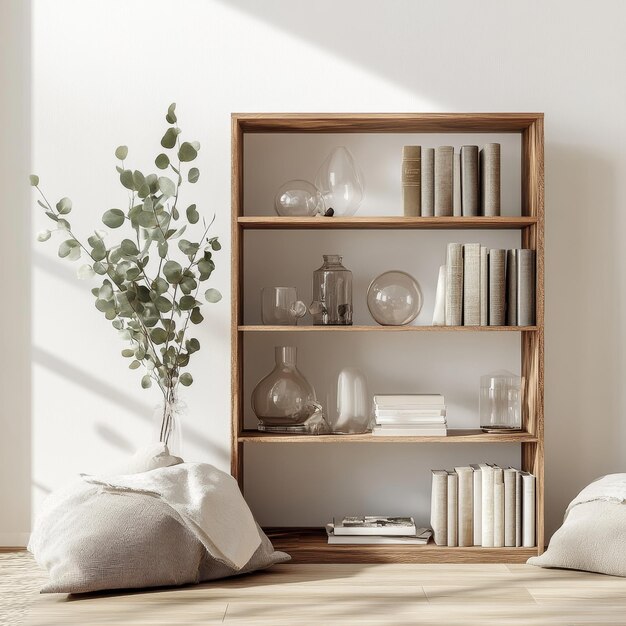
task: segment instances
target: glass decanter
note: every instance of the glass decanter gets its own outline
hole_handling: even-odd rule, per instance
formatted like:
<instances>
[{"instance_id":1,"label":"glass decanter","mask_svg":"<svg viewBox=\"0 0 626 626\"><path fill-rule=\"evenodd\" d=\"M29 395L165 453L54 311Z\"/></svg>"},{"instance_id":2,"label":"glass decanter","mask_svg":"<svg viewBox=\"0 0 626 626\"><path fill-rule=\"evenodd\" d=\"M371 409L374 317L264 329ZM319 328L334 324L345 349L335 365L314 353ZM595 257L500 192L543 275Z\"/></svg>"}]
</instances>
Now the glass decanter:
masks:
<instances>
[{"instance_id":1,"label":"glass decanter","mask_svg":"<svg viewBox=\"0 0 626 626\"><path fill-rule=\"evenodd\" d=\"M323 255L323 265L313 273L313 301L309 309L313 317L313 325L352 325L352 272L345 268L342 263L342 257L338 255Z\"/></svg>"},{"instance_id":2,"label":"glass decanter","mask_svg":"<svg viewBox=\"0 0 626 626\"><path fill-rule=\"evenodd\" d=\"M315 390L296 367L297 349L292 346L276 346L275 351L275 368L257 384L252 394L252 408L259 421L258 430L270 432L297 433L310 433L320 429L320 423L325 424L322 415L322 407L316 400Z\"/></svg>"}]
</instances>

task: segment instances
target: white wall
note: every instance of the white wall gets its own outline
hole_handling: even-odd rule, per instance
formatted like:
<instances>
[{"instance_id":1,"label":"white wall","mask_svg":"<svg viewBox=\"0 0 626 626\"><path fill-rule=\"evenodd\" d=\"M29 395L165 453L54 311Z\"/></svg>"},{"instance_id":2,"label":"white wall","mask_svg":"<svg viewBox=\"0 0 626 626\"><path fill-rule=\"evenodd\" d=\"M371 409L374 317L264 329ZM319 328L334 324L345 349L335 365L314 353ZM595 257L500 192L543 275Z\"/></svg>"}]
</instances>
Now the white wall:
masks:
<instances>
[{"instance_id":1,"label":"white wall","mask_svg":"<svg viewBox=\"0 0 626 626\"><path fill-rule=\"evenodd\" d=\"M200 163L203 174L193 193L204 213L217 212L215 230L229 243L230 111L546 111L547 310L546 347L546 463L548 531L556 528L566 503L584 483L605 472L621 470L626 460L626 430L623 417L626 280L624 273L624 191L619 179L626 167L624 18L626 9L619 1L500 2L496 0L395 2L321 0L313 5L282 0L187 0L174 3L161 0L34 0L33 88L34 166L51 196L71 195L75 203L74 220L79 231L87 232L103 210L124 199L114 175L113 147L122 142L130 144L132 160L147 167L157 151L163 111L172 99L178 102L182 127L203 142ZM33 482L37 498L78 471L94 471L148 437L150 408L157 398L139 389L136 375L122 367L117 340L92 306L88 286L75 280L72 269L57 259L51 246L33 243ZM226 300L212 309L199 334L204 346L194 369L199 384L188 393L187 456L228 466L229 430L229 308ZM218 259L216 286L229 293L228 244ZM19 338L18 356L29 349L25 337ZM25 491L20 502L9 494L12 508L24 507ZM37 228L44 222L37 211L33 219ZM5 309L2 328L12 319Z\"/></svg>"}]
</instances>

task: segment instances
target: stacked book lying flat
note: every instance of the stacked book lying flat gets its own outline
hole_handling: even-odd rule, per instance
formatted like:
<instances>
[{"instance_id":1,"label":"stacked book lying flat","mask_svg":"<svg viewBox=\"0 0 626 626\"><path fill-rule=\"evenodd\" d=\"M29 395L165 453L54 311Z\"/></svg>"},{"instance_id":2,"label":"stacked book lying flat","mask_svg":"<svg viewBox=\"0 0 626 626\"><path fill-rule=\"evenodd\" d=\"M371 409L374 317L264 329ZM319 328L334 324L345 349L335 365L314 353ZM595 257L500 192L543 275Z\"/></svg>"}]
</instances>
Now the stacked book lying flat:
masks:
<instances>
[{"instance_id":1,"label":"stacked book lying flat","mask_svg":"<svg viewBox=\"0 0 626 626\"><path fill-rule=\"evenodd\" d=\"M437 288L433 325L460 326L531 326L535 324L536 261L534 249L490 249L477 243L450 243L447 248L446 265L440 267Z\"/></svg>"},{"instance_id":2,"label":"stacked book lying flat","mask_svg":"<svg viewBox=\"0 0 626 626\"><path fill-rule=\"evenodd\" d=\"M536 547L535 498L536 481L534 475L510 467L505 469L492 464L482 463L464 467L457 467L454 471L432 470L431 523L435 543L440 546L527 547Z\"/></svg>"},{"instance_id":3,"label":"stacked book lying flat","mask_svg":"<svg viewBox=\"0 0 626 626\"><path fill-rule=\"evenodd\" d=\"M480 151L477 145L463 145L458 152L451 146L440 146L436 148L423 148L418 145L404 146L403 150L402 173L404 216L500 216L501 190L501 146L497 143L488 143Z\"/></svg>"},{"instance_id":4,"label":"stacked book lying flat","mask_svg":"<svg viewBox=\"0 0 626 626\"><path fill-rule=\"evenodd\" d=\"M373 429L372 434L376 436L447 436L446 407L444 397L438 394L407 394L405 395L374 395L375 415L376 424Z\"/></svg>"},{"instance_id":5,"label":"stacked book lying flat","mask_svg":"<svg viewBox=\"0 0 626 626\"><path fill-rule=\"evenodd\" d=\"M333 520L333 523L325 525L329 544L358 544L362 545L391 544L425 545L433 534L428 528L416 528L414 518L408 517L363 516L357 517L345 517L339 521Z\"/></svg>"}]
</instances>

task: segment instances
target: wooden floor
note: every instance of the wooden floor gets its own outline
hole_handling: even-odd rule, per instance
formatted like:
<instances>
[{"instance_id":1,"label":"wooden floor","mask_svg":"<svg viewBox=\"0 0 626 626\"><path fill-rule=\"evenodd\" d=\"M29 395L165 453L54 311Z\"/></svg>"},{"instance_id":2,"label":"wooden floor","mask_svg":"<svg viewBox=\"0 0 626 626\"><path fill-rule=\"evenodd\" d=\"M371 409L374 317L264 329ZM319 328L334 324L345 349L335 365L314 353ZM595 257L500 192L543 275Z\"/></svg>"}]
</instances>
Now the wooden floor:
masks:
<instances>
[{"instance_id":1,"label":"wooden floor","mask_svg":"<svg viewBox=\"0 0 626 626\"><path fill-rule=\"evenodd\" d=\"M93 594L78 598L61 595L38 595L34 589L46 577L25 553L0 554L0 623L31 626L149 625L154 626L233 624L275 626L394 625L499 625L537 626L542 625L626 625L626 579L562 570L544 570L525 565L469 564L281 565L261 573L198 586L135 593Z\"/></svg>"}]
</instances>

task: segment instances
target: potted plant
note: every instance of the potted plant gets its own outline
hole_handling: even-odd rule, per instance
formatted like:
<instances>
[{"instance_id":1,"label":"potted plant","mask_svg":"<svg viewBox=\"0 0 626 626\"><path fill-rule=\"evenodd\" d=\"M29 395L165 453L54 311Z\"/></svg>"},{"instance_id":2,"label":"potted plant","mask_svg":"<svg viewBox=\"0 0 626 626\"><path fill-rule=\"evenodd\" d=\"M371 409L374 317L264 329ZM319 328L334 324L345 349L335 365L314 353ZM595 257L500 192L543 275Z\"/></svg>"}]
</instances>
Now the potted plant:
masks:
<instances>
[{"instance_id":1,"label":"potted plant","mask_svg":"<svg viewBox=\"0 0 626 626\"><path fill-rule=\"evenodd\" d=\"M48 241L54 232L62 237L57 254L68 261L88 260L77 269L79 278L97 277L100 284L92 289L96 307L127 344L121 355L130 360L129 369L141 371L141 386L145 389L157 385L163 397L158 412L159 440L167 444L173 452L180 452L179 385L188 386L194 382L188 369L191 356L201 349L198 339L190 336L191 328L203 321L199 292L203 289L204 301L215 304L222 298L219 290L205 287L215 268L213 256L221 247L217 237L208 235L213 222L192 228L201 221L195 203L181 209L179 188L185 183L196 184L200 175L199 168L190 165L197 157L200 146L198 142L182 141L173 102L168 109L166 119L169 125L161 140L164 150L155 158L155 166L163 172L146 174L127 165L128 147L120 146L114 151L119 163L116 167L121 184L128 192L127 208L110 208L101 216L104 227L123 234L115 242L110 240L108 231L97 229L84 241L75 235L68 217L72 209L72 201L64 196L53 207L39 187L39 176L31 175L30 181L40 194L39 204L53 223L53 228L38 233L38 241ZM200 236L189 236L194 229Z\"/></svg>"}]
</instances>

